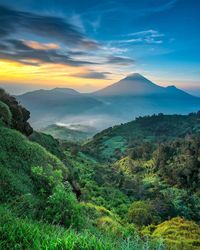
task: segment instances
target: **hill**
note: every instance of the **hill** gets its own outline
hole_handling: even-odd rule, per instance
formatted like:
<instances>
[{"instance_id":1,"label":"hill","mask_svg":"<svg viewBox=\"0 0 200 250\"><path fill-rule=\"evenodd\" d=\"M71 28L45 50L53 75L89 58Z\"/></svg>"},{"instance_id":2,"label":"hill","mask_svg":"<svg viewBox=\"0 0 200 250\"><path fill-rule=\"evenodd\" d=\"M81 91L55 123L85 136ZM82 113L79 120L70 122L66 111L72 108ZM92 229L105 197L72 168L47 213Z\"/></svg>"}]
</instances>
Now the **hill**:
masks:
<instances>
[{"instance_id":1,"label":"hill","mask_svg":"<svg viewBox=\"0 0 200 250\"><path fill-rule=\"evenodd\" d=\"M122 220L118 213L114 213L114 209L115 205L122 205L125 200L127 205L129 200L116 186L111 189L115 192L115 198L108 197L106 192L110 187L110 183L102 182L100 185L97 173L103 169L102 174L106 176L108 168L98 163L95 159L80 152L74 149L75 145L79 150L79 146L73 143L59 142L51 136L35 132L27 137L20 132L21 126L17 132L12 126L13 113L5 103L1 102L0 117L0 199L1 203L0 208L0 248L5 249L34 249L38 250L43 249L92 249L96 250L103 249L109 250L129 248L139 250L148 244L148 249L160 249L160 241L142 240L134 226ZM81 192L77 193L77 185L76 180L79 180L81 187ZM16 125L21 124L21 120L15 119ZM109 210L102 206L103 203L111 209ZM111 173L110 173L106 180L111 180ZM120 201L119 197L123 197Z\"/></svg>"},{"instance_id":2,"label":"hill","mask_svg":"<svg viewBox=\"0 0 200 250\"><path fill-rule=\"evenodd\" d=\"M178 137L183 137L189 134L200 134L200 123L199 112L197 113L192 113L188 115L165 115L161 114L157 115L141 117L137 118L133 121L106 129L99 133L94 136L93 139L84 146L86 151L88 150L101 159L115 160L124 155L128 148L137 143L143 142L156 143L177 138Z\"/></svg>"},{"instance_id":3,"label":"hill","mask_svg":"<svg viewBox=\"0 0 200 250\"><path fill-rule=\"evenodd\" d=\"M200 200L200 190L199 186L200 178L200 135L199 112L186 115L166 115L162 114L138 118L134 121L107 129L95 135L91 141L83 145L73 142L57 140L51 136L38 132L34 132L27 137L21 134L21 126L21 119L17 120L8 105L1 101L0 106L0 199L1 203L0 210L0 247L4 249L31 249L92 249L96 250L105 249L133 250L146 249L154 250L167 249L198 249L199 244ZM85 132L91 128L74 125L73 130L82 128ZM17 131L12 128L14 116ZM18 102L14 103L18 108Z\"/></svg>"}]
</instances>

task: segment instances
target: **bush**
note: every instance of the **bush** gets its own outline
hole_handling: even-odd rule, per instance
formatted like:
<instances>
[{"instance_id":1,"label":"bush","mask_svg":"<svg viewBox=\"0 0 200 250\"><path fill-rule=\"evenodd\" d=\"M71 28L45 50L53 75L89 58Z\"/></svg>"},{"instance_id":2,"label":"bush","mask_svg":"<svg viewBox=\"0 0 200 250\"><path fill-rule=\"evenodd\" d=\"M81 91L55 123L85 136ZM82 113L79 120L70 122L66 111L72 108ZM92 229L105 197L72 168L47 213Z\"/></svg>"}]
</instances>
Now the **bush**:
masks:
<instances>
[{"instance_id":1,"label":"bush","mask_svg":"<svg viewBox=\"0 0 200 250\"><path fill-rule=\"evenodd\" d=\"M83 215L81 206L77 201L75 195L69 189L68 192L64 186L65 185L58 185L54 190L52 195L48 198L47 202L47 206L45 210L43 215L45 220L46 220L51 223L56 224L60 224L64 226L69 228L70 226L79 229L84 226Z\"/></svg>"},{"instance_id":2,"label":"bush","mask_svg":"<svg viewBox=\"0 0 200 250\"><path fill-rule=\"evenodd\" d=\"M114 236L125 237L134 237L134 236L136 233L136 229L134 225L132 224L121 224L119 220L118 222L116 219L106 216L104 217L102 217L97 220L97 227L104 232L105 232L108 234L113 234Z\"/></svg>"},{"instance_id":3,"label":"bush","mask_svg":"<svg viewBox=\"0 0 200 250\"><path fill-rule=\"evenodd\" d=\"M139 226L145 225L149 225L149 224L158 222L159 218L156 214L154 209L150 202L146 201L135 201L137 202L133 202L128 211L128 219L130 223L134 223Z\"/></svg>"},{"instance_id":4,"label":"bush","mask_svg":"<svg viewBox=\"0 0 200 250\"><path fill-rule=\"evenodd\" d=\"M171 250L175 249L180 250L192 250L190 249L196 250L200 249L200 227L195 222L186 220L180 217L176 217L172 219L164 222L156 226L150 226L145 228L142 232L143 235L150 235L154 238L158 238L162 237L165 242L166 242L167 248Z\"/></svg>"}]
</instances>

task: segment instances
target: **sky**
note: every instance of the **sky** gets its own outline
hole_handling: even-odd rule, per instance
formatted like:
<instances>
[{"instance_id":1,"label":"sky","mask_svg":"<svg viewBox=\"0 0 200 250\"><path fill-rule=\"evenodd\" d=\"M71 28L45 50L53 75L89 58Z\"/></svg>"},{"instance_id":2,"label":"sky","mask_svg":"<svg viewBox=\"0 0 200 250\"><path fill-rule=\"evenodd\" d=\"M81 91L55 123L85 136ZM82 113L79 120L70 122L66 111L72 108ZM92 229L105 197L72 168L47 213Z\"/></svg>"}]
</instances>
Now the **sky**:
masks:
<instances>
[{"instance_id":1,"label":"sky","mask_svg":"<svg viewBox=\"0 0 200 250\"><path fill-rule=\"evenodd\" d=\"M196 0L102 0L26 0L0 0L0 85L11 93L18 94L34 89L44 88L65 87L73 88L82 92L90 92L104 87L132 73L137 72L145 76L149 79L162 86L174 85L195 95L200 95L200 1Z\"/></svg>"}]
</instances>

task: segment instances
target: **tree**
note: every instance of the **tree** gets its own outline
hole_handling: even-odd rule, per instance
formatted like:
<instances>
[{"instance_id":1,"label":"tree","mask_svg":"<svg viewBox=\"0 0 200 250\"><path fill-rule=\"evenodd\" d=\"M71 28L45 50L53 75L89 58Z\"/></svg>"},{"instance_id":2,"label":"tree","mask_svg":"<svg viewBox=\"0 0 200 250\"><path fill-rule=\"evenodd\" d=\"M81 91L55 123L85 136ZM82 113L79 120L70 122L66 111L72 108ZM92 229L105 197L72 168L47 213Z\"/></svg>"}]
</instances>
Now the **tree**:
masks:
<instances>
[{"instance_id":1,"label":"tree","mask_svg":"<svg viewBox=\"0 0 200 250\"><path fill-rule=\"evenodd\" d=\"M29 123L27 121L30 117L30 112L20 105L19 104L14 97L13 97L8 94L2 89L0 89L0 101L7 105L9 107L10 111L12 114L12 118L11 127L15 129L28 136L31 134L32 134L33 130Z\"/></svg>"},{"instance_id":2,"label":"tree","mask_svg":"<svg viewBox=\"0 0 200 250\"><path fill-rule=\"evenodd\" d=\"M8 106L4 103L0 101L0 121L2 121L4 125L9 126L11 125L12 119L12 114Z\"/></svg>"}]
</instances>

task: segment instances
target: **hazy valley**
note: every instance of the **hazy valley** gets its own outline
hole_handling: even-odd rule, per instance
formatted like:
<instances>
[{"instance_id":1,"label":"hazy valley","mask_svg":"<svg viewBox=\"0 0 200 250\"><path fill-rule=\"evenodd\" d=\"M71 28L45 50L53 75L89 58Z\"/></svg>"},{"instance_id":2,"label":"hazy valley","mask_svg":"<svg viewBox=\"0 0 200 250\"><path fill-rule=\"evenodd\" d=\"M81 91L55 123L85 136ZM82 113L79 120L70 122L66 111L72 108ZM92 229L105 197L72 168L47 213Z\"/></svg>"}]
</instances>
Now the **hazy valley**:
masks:
<instances>
[{"instance_id":1,"label":"hazy valley","mask_svg":"<svg viewBox=\"0 0 200 250\"><path fill-rule=\"evenodd\" d=\"M160 113L169 114L186 114L198 110L200 102L200 98L195 97L173 86L165 87L161 87L153 83L139 74L133 74L114 84L96 92L88 94L83 94L71 89L64 89L58 88L50 90L39 90L26 93L17 97L17 100L31 112L31 117L30 122L35 129L43 129L49 125L59 123L80 125L93 127L94 129L99 131L108 127L118 124L130 121L139 116L156 114Z\"/></svg>"}]
</instances>

